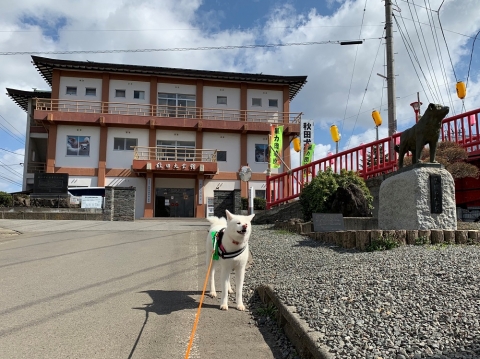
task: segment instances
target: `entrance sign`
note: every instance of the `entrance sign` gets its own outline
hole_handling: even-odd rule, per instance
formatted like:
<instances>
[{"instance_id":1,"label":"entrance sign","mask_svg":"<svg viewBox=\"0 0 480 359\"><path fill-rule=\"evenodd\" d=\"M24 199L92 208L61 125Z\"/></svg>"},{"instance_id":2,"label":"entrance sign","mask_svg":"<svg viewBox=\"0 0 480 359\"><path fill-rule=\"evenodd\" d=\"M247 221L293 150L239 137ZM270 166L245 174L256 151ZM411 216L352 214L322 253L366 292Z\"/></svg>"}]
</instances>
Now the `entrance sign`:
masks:
<instances>
[{"instance_id":1,"label":"entrance sign","mask_svg":"<svg viewBox=\"0 0 480 359\"><path fill-rule=\"evenodd\" d=\"M81 199L81 208L102 208L103 201L103 197L101 196L82 196Z\"/></svg>"},{"instance_id":2,"label":"entrance sign","mask_svg":"<svg viewBox=\"0 0 480 359\"><path fill-rule=\"evenodd\" d=\"M199 185L198 194L198 204L203 204L203 189L204 183L203 179L199 179L198 181Z\"/></svg>"},{"instance_id":3,"label":"entrance sign","mask_svg":"<svg viewBox=\"0 0 480 359\"><path fill-rule=\"evenodd\" d=\"M147 194L146 192L147 197L146 200L148 204L151 203L152 184L152 180L151 178L147 178Z\"/></svg>"},{"instance_id":4,"label":"entrance sign","mask_svg":"<svg viewBox=\"0 0 480 359\"><path fill-rule=\"evenodd\" d=\"M33 195L54 195L67 196L68 190L68 174L42 173L34 173L34 180Z\"/></svg>"}]
</instances>

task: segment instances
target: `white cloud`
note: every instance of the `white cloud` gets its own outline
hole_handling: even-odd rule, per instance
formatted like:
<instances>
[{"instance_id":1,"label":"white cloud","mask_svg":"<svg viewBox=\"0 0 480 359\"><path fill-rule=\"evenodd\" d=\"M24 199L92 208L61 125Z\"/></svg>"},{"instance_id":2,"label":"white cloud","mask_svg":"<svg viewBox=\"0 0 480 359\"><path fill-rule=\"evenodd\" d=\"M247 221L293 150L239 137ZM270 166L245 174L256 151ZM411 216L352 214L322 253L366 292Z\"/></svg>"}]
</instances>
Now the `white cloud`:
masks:
<instances>
[{"instance_id":1,"label":"white cloud","mask_svg":"<svg viewBox=\"0 0 480 359\"><path fill-rule=\"evenodd\" d=\"M381 41L384 17L384 2L368 2L362 32L355 26L361 23L365 1L328 0L328 4L337 10L332 14L320 13L314 9L307 13L297 13L291 4L280 6L269 15L266 23L249 29L213 31L219 23L215 17L207 27L209 14L200 11L201 0L167 0L160 2L141 0L126 2L107 0L93 4L89 1L24 0L20 2L0 3L0 20L2 24L0 35L0 48L4 51L39 51L161 48L237 45L259 43L286 43L337 40L367 39L363 45L355 46L324 45L296 46L262 49L106 54L46 55L59 58L172 67L287 75L308 75L308 83L292 103L291 110L304 113L306 119L315 119L319 128L328 128L333 122L338 125L342 133L341 149L374 139L374 128L370 113L374 109L386 109L387 97L384 80L375 73L384 73L383 44L374 65L375 57ZM416 100L417 90L424 105L428 100L442 102L426 88L426 95L422 90L399 32L396 30L394 39L398 130L402 130L414 123L414 114L409 104ZM0 71L0 88L10 87L29 90L33 87L47 90L47 85L32 66L29 56L3 56ZM480 25L477 0L446 1L440 13L443 28L471 36L475 34ZM446 83L442 76L429 25L422 25L435 75L442 90L443 103L449 104L447 90L453 98L452 114L460 112L462 103L456 97L454 76L441 34L437 32L447 75ZM465 80L471 46L467 37L445 31L451 56L458 76ZM407 2L400 1L401 13L395 13L401 25L407 27L422 66L431 86L436 86L425 62L412 21L397 16L411 17ZM23 133L25 125L25 115L6 95L0 95L0 114ZM465 103L467 110L475 108L480 97L478 68L473 68L470 75L468 93ZM335 147L325 130L325 135L317 142L316 159ZM55 24L65 24L58 32L57 41L37 30L41 28L52 30ZM425 9L417 8L420 22L429 23ZM384 122L379 135L384 136L387 130L387 112L381 111ZM432 9L437 10L442 0L431 0ZM79 31L79 30L143 30L139 31ZM26 30L34 32L4 32L13 30ZM437 25L437 15L433 13ZM347 98L351 86L347 108Z\"/></svg>"}]
</instances>

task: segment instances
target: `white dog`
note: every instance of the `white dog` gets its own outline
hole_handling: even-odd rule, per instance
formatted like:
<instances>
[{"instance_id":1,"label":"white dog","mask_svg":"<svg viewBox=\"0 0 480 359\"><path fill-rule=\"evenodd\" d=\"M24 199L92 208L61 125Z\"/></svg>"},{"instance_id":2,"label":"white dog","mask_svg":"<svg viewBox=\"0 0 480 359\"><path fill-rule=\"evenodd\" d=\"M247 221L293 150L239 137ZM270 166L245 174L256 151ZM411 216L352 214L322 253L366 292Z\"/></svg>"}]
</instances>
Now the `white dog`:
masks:
<instances>
[{"instance_id":1,"label":"white dog","mask_svg":"<svg viewBox=\"0 0 480 359\"><path fill-rule=\"evenodd\" d=\"M236 287L236 299L237 309L243 311L245 308L242 298L242 294L245 270L249 255L248 242L251 232L251 224L254 214L249 216L235 215L226 210L226 218L210 217L207 218L211 224L206 243L207 252L207 266L209 265L214 245L215 238L218 244L219 259L213 261L210 277L210 297L216 297L217 295L215 288L215 268L220 264L221 270L222 295L220 307L221 310L228 310L228 293L232 293L230 282L230 272L235 269Z\"/></svg>"}]
</instances>

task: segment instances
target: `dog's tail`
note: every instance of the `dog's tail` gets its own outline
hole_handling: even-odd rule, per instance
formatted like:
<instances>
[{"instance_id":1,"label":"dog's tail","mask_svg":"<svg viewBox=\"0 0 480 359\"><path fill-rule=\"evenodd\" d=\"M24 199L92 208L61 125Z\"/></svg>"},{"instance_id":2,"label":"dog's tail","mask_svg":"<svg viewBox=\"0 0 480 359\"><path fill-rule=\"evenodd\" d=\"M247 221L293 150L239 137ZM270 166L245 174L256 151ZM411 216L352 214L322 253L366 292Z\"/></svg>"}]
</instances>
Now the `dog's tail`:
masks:
<instances>
[{"instance_id":1,"label":"dog's tail","mask_svg":"<svg viewBox=\"0 0 480 359\"><path fill-rule=\"evenodd\" d=\"M394 145L394 149L398 154L400 150L400 149L399 145Z\"/></svg>"},{"instance_id":2,"label":"dog's tail","mask_svg":"<svg viewBox=\"0 0 480 359\"><path fill-rule=\"evenodd\" d=\"M207 219L211 224L211 226L222 226L226 227L227 223L226 218L222 217L221 218L214 216L210 217L207 217Z\"/></svg>"}]
</instances>

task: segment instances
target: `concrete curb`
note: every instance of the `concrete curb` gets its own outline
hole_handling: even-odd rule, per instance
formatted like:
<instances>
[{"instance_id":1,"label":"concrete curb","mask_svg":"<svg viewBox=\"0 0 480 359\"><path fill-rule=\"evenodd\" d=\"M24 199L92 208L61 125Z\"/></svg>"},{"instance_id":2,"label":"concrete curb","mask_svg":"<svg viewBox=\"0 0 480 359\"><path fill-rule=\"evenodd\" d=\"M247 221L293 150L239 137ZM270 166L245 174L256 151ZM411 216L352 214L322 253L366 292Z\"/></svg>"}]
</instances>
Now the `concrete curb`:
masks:
<instances>
[{"instance_id":1,"label":"concrete curb","mask_svg":"<svg viewBox=\"0 0 480 359\"><path fill-rule=\"evenodd\" d=\"M318 343L318 340L321 336L321 334L311 329L305 320L301 319L299 315L295 312L295 308L285 306L275 294L271 285L262 285L256 289L263 303L268 304L272 303L278 309L276 317L278 325L282 328L289 339L295 346L298 353L305 359L331 359L334 357L329 352L327 348Z\"/></svg>"}]
</instances>

